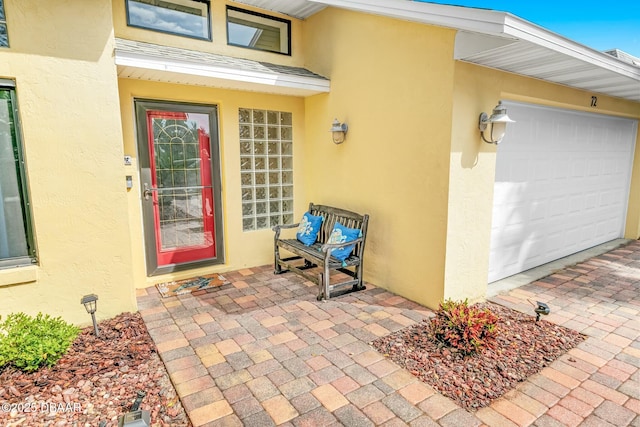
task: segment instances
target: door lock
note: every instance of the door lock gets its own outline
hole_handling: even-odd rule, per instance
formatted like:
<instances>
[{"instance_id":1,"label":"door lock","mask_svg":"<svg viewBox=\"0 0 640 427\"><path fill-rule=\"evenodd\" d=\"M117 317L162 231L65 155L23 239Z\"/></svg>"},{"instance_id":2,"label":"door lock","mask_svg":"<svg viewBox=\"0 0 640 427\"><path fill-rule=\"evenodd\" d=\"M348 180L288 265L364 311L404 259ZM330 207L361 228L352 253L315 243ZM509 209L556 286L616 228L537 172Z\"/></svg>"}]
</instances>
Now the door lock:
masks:
<instances>
[{"instance_id":1,"label":"door lock","mask_svg":"<svg viewBox=\"0 0 640 427\"><path fill-rule=\"evenodd\" d=\"M152 192L157 191L159 190L156 188L150 188L148 183L144 183L144 185L143 196L145 200L150 200L148 199L152 196Z\"/></svg>"}]
</instances>

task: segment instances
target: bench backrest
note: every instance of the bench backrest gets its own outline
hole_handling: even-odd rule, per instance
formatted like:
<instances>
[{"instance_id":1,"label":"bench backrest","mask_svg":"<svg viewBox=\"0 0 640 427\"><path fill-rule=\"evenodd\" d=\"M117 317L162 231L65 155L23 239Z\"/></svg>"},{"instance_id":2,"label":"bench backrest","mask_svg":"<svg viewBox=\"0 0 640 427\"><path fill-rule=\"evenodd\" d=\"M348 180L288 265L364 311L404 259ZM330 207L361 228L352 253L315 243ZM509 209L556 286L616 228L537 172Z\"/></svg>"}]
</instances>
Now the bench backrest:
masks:
<instances>
[{"instance_id":1,"label":"bench backrest","mask_svg":"<svg viewBox=\"0 0 640 427\"><path fill-rule=\"evenodd\" d=\"M324 205L316 205L310 202L309 211L312 215L323 216L324 220L318 235L318 242L322 243L326 243L333 229L335 223L338 222L346 227L361 230L363 238L363 242L357 245L354 250L354 254L362 258L368 224L369 215L366 214L362 215L346 210Z\"/></svg>"}]
</instances>

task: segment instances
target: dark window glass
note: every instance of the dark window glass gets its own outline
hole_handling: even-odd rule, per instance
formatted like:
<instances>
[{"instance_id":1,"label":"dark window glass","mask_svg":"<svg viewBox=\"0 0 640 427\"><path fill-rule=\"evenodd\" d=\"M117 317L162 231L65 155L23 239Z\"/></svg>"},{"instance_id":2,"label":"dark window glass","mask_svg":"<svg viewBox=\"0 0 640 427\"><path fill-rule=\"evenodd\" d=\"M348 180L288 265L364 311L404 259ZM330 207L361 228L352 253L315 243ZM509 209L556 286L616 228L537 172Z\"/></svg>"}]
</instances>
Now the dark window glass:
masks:
<instances>
[{"instance_id":1,"label":"dark window glass","mask_svg":"<svg viewBox=\"0 0 640 427\"><path fill-rule=\"evenodd\" d=\"M2 84L7 82L0 81L0 267L10 267L23 264L27 264L35 261L35 250L32 233L29 206L26 188L26 174L20 138L20 131L17 119L17 111L14 88Z\"/></svg>"},{"instance_id":2,"label":"dark window glass","mask_svg":"<svg viewBox=\"0 0 640 427\"><path fill-rule=\"evenodd\" d=\"M227 7L227 30L228 44L231 45L272 52L290 55L290 21L272 17L231 7Z\"/></svg>"},{"instance_id":3,"label":"dark window glass","mask_svg":"<svg viewBox=\"0 0 640 427\"><path fill-rule=\"evenodd\" d=\"M8 38L8 34L7 30L5 14L4 9L4 0L0 0L0 47L9 47Z\"/></svg>"}]
</instances>

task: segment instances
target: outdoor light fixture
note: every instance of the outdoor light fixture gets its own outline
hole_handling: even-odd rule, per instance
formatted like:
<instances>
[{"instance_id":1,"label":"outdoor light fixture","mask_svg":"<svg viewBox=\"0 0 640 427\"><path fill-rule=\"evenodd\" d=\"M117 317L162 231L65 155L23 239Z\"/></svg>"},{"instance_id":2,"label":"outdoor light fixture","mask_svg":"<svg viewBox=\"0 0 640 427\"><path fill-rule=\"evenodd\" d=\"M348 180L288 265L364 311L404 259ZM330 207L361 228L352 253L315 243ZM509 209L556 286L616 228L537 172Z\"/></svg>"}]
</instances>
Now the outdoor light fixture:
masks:
<instances>
[{"instance_id":1,"label":"outdoor light fixture","mask_svg":"<svg viewBox=\"0 0 640 427\"><path fill-rule=\"evenodd\" d=\"M534 311L536 314L536 321L540 321L540 315L549 315L550 313L550 309L548 305L542 302L538 301L534 304L534 302L530 300L529 301L534 307Z\"/></svg>"},{"instance_id":2,"label":"outdoor light fixture","mask_svg":"<svg viewBox=\"0 0 640 427\"><path fill-rule=\"evenodd\" d=\"M333 142L336 144L340 144L344 142L348 127L346 123L340 123L336 118L333 122L332 127L330 130L332 133Z\"/></svg>"},{"instance_id":3,"label":"outdoor light fixture","mask_svg":"<svg viewBox=\"0 0 640 427\"><path fill-rule=\"evenodd\" d=\"M486 142L492 144L499 144L505 135L507 123L516 123L507 116L506 108L502 104L500 100L498 104L494 109L491 116L489 116L484 112L480 114L478 126L481 132L482 139ZM491 129L489 135L489 140L485 135L488 125L491 125Z\"/></svg>"},{"instance_id":4,"label":"outdoor light fixture","mask_svg":"<svg viewBox=\"0 0 640 427\"><path fill-rule=\"evenodd\" d=\"M86 295L82 297L81 302L84 306L87 312L92 315L92 320L94 328L95 337L99 336L99 333L96 321L95 314L97 308L97 304L98 296L94 294L89 294L91 295Z\"/></svg>"},{"instance_id":5,"label":"outdoor light fixture","mask_svg":"<svg viewBox=\"0 0 640 427\"><path fill-rule=\"evenodd\" d=\"M151 425L150 420L150 412L147 410L141 410L140 405L143 399L147 394L143 391L138 391L130 412L127 413L118 417L118 427L148 427Z\"/></svg>"}]
</instances>

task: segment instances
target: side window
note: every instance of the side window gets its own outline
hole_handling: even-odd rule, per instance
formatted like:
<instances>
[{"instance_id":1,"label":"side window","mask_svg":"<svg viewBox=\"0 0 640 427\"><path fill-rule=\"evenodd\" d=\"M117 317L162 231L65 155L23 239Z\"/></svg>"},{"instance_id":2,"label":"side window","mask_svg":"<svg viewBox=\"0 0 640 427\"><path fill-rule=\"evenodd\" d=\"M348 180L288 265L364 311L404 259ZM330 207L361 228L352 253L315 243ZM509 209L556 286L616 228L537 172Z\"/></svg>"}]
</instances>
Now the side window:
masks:
<instances>
[{"instance_id":1,"label":"side window","mask_svg":"<svg viewBox=\"0 0 640 427\"><path fill-rule=\"evenodd\" d=\"M231 45L272 52L291 55L291 22L287 20L273 17L255 12L251 12L229 6L227 6L227 32L228 44Z\"/></svg>"},{"instance_id":2,"label":"side window","mask_svg":"<svg viewBox=\"0 0 640 427\"><path fill-rule=\"evenodd\" d=\"M127 22L128 26L143 28L178 35L207 40L211 40L210 2L206 0L126 0Z\"/></svg>"},{"instance_id":3,"label":"side window","mask_svg":"<svg viewBox=\"0 0 640 427\"><path fill-rule=\"evenodd\" d=\"M8 34L7 30L6 19L4 9L4 0L0 0L0 47L9 47L8 38Z\"/></svg>"},{"instance_id":4,"label":"side window","mask_svg":"<svg viewBox=\"0 0 640 427\"><path fill-rule=\"evenodd\" d=\"M293 168L292 113L265 110L243 109L239 110L240 153L243 231L265 229L277 225L293 223Z\"/></svg>"},{"instance_id":5,"label":"side window","mask_svg":"<svg viewBox=\"0 0 640 427\"><path fill-rule=\"evenodd\" d=\"M31 224L31 216L27 191L25 163L23 154L16 102L15 89L13 82L0 79L0 268L33 263L37 260Z\"/></svg>"}]
</instances>

